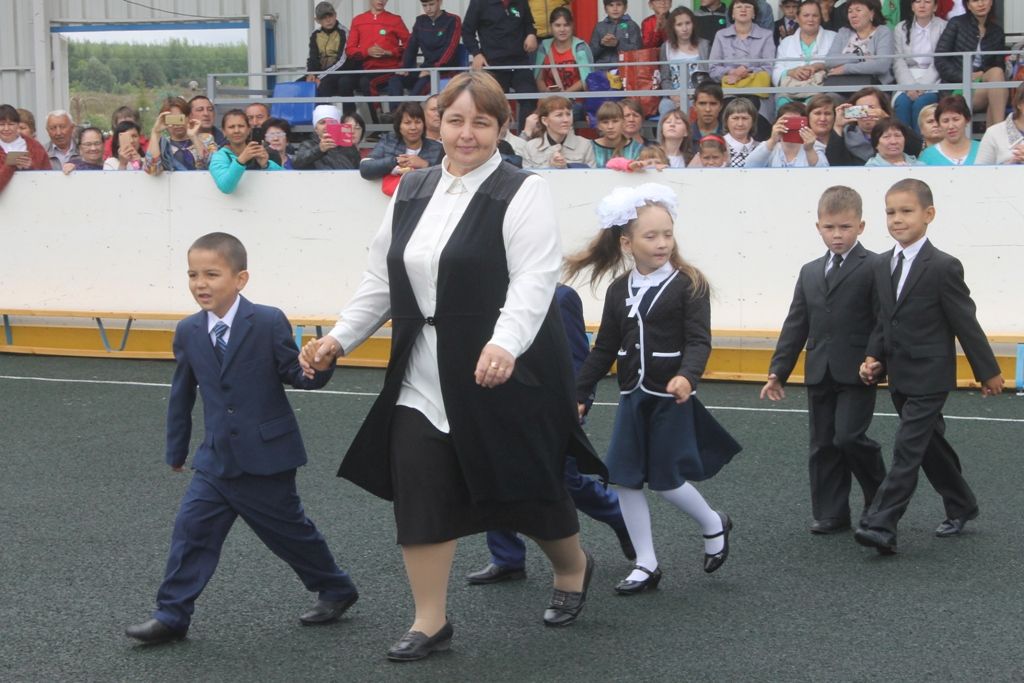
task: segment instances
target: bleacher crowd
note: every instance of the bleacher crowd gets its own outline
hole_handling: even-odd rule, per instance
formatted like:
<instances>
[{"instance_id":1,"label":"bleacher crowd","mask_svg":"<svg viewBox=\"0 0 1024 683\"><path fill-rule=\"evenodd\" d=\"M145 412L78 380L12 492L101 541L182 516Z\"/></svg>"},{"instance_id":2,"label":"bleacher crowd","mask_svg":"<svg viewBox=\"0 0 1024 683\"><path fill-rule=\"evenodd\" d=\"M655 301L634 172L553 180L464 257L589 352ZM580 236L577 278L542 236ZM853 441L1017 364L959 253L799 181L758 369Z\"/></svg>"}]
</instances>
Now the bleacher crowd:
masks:
<instances>
[{"instance_id":1,"label":"bleacher crowd","mask_svg":"<svg viewBox=\"0 0 1024 683\"><path fill-rule=\"evenodd\" d=\"M628 15L628 0L604 0L605 15L586 40L574 34L574 17L565 0L471 0L464 18L446 12L440 0L421 0L423 12L409 30L400 16L386 11L387 0L369 0L369 9L342 27L331 2L317 3L305 78L320 98L347 98L341 108L327 103L314 107L311 132L296 131L262 102L225 112L217 122L214 104L206 95L166 98L150 131L142 131L138 112L123 106L113 113L108 133L93 125L77 125L67 111L48 112L44 124L49 144L38 143L33 113L0 104L0 191L19 170L133 170L155 175L168 171L206 170L224 193L232 192L248 170L355 169L391 194L403 173L441 161L440 122L429 69L449 67L488 68L507 93L537 94L537 99L515 99L518 126L505 134L501 149L507 160L528 168L609 168L630 172L677 167L761 167L1024 164L1024 88L1020 43L1010 45L989 0L780 0L778 20L766 0L705 1L699 8L671 7L671 0L648 0L653 14L637 25ZM964 66L957 52L971 55L970 76L975 83L1017 83L1016 87L974 88L971 101L939 84L963 84ZM422 102L404 100L394 108L358 100L379 95L426 97ZM665 96L627 98L616 93L624 77L630 90L666 90ZM757 88L818 88L821 92L759 93ZM372 144L361 110L374 128L392 127ZM828 90L838 86L861 88L848 97ZM607 91L607 97L572 98L582 92ZM679 101L684 83L689 101Z\"/></svg>"}]
</instances>

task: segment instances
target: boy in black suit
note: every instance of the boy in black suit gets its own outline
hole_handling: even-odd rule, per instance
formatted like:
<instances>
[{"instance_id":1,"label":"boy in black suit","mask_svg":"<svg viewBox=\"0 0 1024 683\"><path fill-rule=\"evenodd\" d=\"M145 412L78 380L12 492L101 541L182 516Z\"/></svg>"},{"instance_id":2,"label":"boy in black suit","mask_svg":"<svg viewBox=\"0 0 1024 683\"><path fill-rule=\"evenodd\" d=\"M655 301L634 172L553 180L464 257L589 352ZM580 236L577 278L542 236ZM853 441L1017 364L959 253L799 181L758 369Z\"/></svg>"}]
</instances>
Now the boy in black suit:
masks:
<instances>
[{"instance_id":1,"label":"boy in black suit","mask_svg":"<svg viewBox=\"0 0 1024 683\"><path fill-rule=\"evenodd\" d=\"M916 486L920 468L942 498L947 518L936 528L936 537L959 535L967 521L979 515L976 498L962 475L958 455L944 437L945 427L941 411L949 392L956 388L956 352L954 337L959 341L985 396L1001 393L1004 383L997 361L976 318L976 308L963 277L963 267L957 259L933 247L925 234L936 213L929 185L913 178L893 184L886 196L887 229L898 244L874 265L880 312L859 374L865 383L874 384L887 372L892 401L900 417L894 445L893 463L855 536L856 542L889 556L897 551L896 529Z\"/></svg>"},{"instance_id":2,"label":"boy in black suit","mask_svg":"<svg viewBox=\"0 0 1024 683\"><path fill-rule=\"evenodd\" d=\"M315 605L299 617L303 625L323 624L337 620L359 597L354 584L335 562L322 535L305 514L295 486L296 469L307 461L296 418L284 393L283 382L303 390L323 387L332 375L333 367L306 379L298 362L298 352L286 317L279 309L253 304L239 295L248 279L246 250L238 239L225 233L212 233L199 238L188 251L189 289L202 310L178 323L173 343L176 365L168 406L166 462L174 472L183 472L189 446L197 386L203 397L205 436L194 457L193 476L184 495L175 522L165 576L157 596L157 609L148 621L127 627L125 635L151 645L185 638L196 600L215 571L223 543L235 519L240 515L272 552L287 562L309 590L319 593Z\"/></svg>"},{"instance_id":3,"label":"boy in black suit","mask_svg":"<svg viewBox=\"0 0 1024 683\"><path fill-rule=\"evenodd\" d=\"M886 474L879 444L867 436L875 405L875 387L862 385L857 374L869 336L875 325L875 290L872 264L878 255L865 249L857 240L864 228L861 196L854 190L843 185L828 188L819 200L817 229L828 249L827 254L802 266L790 310L782 329L761 396L777 402L785 397L784 386L806 343L805 371L810 425L809 470L813 518L810 531L815 534L830 534L850 528L849 496L852 476L856 477L863 491L865 511Z\"/></svg>"}]
</instances>

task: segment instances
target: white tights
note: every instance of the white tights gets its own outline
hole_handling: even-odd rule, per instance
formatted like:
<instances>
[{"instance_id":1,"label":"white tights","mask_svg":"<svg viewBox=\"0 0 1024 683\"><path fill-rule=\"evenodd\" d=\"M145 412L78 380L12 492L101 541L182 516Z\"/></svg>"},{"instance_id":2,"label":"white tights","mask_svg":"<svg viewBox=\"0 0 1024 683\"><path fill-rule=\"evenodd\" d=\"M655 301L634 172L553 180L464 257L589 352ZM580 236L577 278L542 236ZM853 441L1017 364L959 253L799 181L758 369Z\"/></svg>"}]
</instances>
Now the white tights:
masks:
<instances>
[{"instance_id":1,"label":"white tights","mask_svg":"<svg viewBox=\"0 0 1024 683\"><path fill-rule=\"evenodd\" d=\"M652 536L650 514L646 497L643 489L634 489L616 486L623 518L637 554L636 564L652 571L658 567ZM688 482L676 489L656 492L661 496L694 519L700 525L703 535L717 534L723 531L721 517L710 507L697 489ZM710 539L705 539L705 553L712 554L720 552L724 546L724 536L718 536ZM646 573L635 569L626 579L633 581L641 581L649 577Z\"/></svg>"}]
</instances>

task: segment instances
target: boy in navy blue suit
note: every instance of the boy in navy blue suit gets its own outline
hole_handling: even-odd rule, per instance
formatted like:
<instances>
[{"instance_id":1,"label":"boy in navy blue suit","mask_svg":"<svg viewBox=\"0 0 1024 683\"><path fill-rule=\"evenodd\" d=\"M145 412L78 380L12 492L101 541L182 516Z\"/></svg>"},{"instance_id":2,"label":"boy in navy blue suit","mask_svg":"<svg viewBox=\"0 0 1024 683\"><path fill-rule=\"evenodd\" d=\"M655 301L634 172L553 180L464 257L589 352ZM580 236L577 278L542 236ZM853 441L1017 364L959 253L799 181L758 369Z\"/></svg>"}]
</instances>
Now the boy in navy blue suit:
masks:
<instances>
[{"instance_id":1,"label":"boy in navy blue suit","mask_svg":"<svg viewBox=\"0 0 1024 683\"><path fill-rule=\"evenodd\" d=\"M235 519L240 515L266 545L293 568L308 590L319 593L315 605L299 617L303 625L325 624L337 620L359 597L350 577L338 567L322 535L305 515L295 487L296 468L306 463L306 454L294 414L284 392L283 382L303 390L323 387L333 374L333 367L306 380L300 367L290 325L281 310L253 304L239 295L248 280L246 249L236 237L223 233L212 233L199 238L188 251L189 288L202 310L178 323L173 343L176 366L168 407L166 463L176 472L183 472L191 437L192 415L198 385L204 402L205 437L194 456L194 475L184 495L175 523L165 576L157 595L157 609L149 621L127 627L125 634L145 643L162 643L186 637L196 599L214 573L224 541Z\"/></svg>"},{"instance_id":2,"label":"boy in navy blue suit","mask_svg":"<svg viewBox=\"0 0 1024 683\"><path fill-rule=\"evenodd\" d=\"M592 477L580 474L574 457L567 457L564 475L566 487L578 510L598 521L608 524L616 534L623 553L630 561L636 560L636 553L623 520L616 493ZM467 574L469 584L480 585L525 578L525 566L526 550L525 544L514 531L506 530L487 531L486 537L491 556L490 562L483 569ZM574 288L558 283L555 294L572 356L574 374L578 372L589 354L590 346L587 336L581 300ZM589 409L592 399L587 405Z\"/></svg>"}]
</instances>

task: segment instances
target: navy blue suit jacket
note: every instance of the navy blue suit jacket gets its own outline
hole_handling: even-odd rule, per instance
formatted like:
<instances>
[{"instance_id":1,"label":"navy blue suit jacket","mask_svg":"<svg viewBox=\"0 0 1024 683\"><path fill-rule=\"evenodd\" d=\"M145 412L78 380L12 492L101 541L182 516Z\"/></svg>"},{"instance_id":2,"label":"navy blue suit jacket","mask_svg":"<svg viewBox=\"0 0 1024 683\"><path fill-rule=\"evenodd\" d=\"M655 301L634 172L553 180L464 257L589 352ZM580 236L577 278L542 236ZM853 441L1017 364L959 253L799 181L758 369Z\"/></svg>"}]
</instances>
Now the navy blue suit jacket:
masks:
<instances>
[{"instance_id":1,"label":"navy blue suit jacket","mask_svg":"<svg viewBox=\"0 0 1024 683\"><path fill-rule=\"evenodd\" d=\"M315 389L324 386L333 374L333 367L309 380L303 376L290 324L280 309L253 304L241 296L239 306L231 329L223 363L218 361L208 330L207 312L201 311L181 321L174 332L173 350L177 365L173 379L168 408L166 462L179 468L187 458L192 428L192 413L198 388L203 397L205 436L195 455L193 467L214 476L228 478L249 474L269 475L291 470L306 463L306 454L296 418L284 392L284 383L300 389Z\"/></svg>"}]
</instances>

